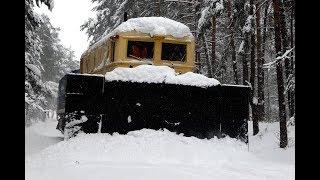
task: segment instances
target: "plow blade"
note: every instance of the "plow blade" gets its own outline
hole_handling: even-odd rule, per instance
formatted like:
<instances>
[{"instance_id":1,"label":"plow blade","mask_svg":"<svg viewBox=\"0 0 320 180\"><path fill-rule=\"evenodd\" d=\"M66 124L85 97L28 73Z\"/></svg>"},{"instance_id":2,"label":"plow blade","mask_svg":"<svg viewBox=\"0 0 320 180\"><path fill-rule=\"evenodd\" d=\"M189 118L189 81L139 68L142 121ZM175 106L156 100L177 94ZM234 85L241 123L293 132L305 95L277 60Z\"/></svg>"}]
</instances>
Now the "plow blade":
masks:
<instances>
[{"instance_id":1,"label":"plow blade","mask_svg":"<svg viewBox=\"0 0 320 180\"><path fill-rule=\"evenodd\" d=\"M247 122L249 114L249 94L250 88L224 85L205 88L199 87L170 84L119 82L106 82L104 94L106 101L106 118L103 122L101 132L111 133L116 132L122 133L143 128L158 129L164 128L177 133L182 133L186 136L195 136L199 138L211 138L215 136L222 137L227 135L233 138L237 138L247 142Z\"/></svg>"},{"instance_id":2,"label":"plow blade","mask_svg":"<svg viewBox=\"0 0 320 180\"><path fill-rule=\"evenodd\" d=\"M148 83L114 81L110 82L104 82L102 86L91 84L90 88L102 89L94 94L82 95L78 95L76 103L73 99L68 96L74 92L66 92L67 96L65 99L66 107L69 106L68 110L59 115L60 131L64 130L63 123L72 121L70 116L66 117L67 114L76 114L78 119L84 114L89 120L81 124L82 130L87 133L93 133L97 132L106 133L116 133L124 134L130 131L146 128L158 130L164 128L173 132L182 133L186 136L194 136L200 138L204 138L223 137L228 136L239 139L247 143L248 139L247 135L248 127L247 123L249 116L249 100L250 88L245 86L220 85L206 88L191 86L173 84L155 83ZM79 81L69 81L69 83L79 83ZM97 79L94 83L101 83ZM86 77L79 75L80 79ZM88 78L87 81L94 81ZM94 77L98 79L102 77Z\"/></svg>"}]
</instances>

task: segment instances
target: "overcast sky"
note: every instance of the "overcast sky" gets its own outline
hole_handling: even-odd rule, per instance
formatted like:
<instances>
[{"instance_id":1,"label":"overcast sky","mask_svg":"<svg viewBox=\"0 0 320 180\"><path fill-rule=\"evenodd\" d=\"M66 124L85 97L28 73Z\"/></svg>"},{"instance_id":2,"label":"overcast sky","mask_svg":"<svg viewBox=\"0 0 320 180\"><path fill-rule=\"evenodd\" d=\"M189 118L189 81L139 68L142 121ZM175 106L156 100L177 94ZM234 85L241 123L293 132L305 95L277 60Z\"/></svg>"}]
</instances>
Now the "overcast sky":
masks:
<instances>
[{"instance_id":1,"label":"overcast sky","mask_svg":"<svg viewBox=\"0 0 320 180\"><path fill-rule=\"evenodd\" d=\"M93 6L90 0L54 0L54 8L50 12L45 5L41 5L41 8L35 8L35 12L42 12L48 15L51 20L51 23L56 27L60 27L61 29L60 34L60 38L63 44L67 47L71 47L75 52L77 60L79 60L81 54L85 51L88 46L89 42L87 41L87 37L84 31L80 31L80 27L89 17L93 17L94 13L91 10Z\"/></svg>"}]
</instances>

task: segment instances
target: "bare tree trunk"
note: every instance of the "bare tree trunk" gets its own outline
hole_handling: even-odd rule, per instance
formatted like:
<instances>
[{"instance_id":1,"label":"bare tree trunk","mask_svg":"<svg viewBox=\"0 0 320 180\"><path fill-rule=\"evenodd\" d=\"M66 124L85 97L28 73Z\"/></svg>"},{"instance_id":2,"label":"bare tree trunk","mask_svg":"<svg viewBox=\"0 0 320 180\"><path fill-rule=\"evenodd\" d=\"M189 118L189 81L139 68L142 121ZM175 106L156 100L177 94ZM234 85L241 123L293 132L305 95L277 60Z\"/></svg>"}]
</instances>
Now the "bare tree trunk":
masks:
<instances>
[{"instance_id":1,"label":"bare tree trunk","mask_svg":"<svg viewBox=\"0 0 320 180\"><path fill-rule=\"evenodd\" d=\"M195 37L198 37L194 40L196 41L195 44L195 71L196 73L200 73L200 69L202 65L201 66L200 55L200 50L198 34L197 26L199 18L200 18L199 16L200 12L199 14L200 6L200 2L197 1L199 0L194 0L194 13L193 11L194 19L194 29Z\"/></svg>"},{"instance_id":2,"label":"bare tree trunk","mask_svg":"<svg viewBox=\"0 0 320 180\"><path fill-rule=\"evenodd\" d=\"M290 26L290 40L291 48L295 47L294 46L294 34L293 29L294 25L293 23L294 15L295 5L295 1L292 1L291 11ZM295 110L295 93L294 93L291 88L288 93L289 109L289 113L290 117L294 116ZM294 51L292 51L290 61L290 72L293 76L294 72L294 60L293 62Z\"/></svg>"},{"instance_id":3,"label":"bare tree trunk","mask_svg":"<svg viewBox=\"0 0 320 180\"><path fill-rule=\"evenodd\" d=\"M158 0L158 16L162 16L161 10L162 0Z\"/></svg>"},{"instance_id":4,"label":"bare tree trunk","mask_svg":"<svg viewBox=\"0 0 320 180\"><path fill-rule=\"evenodd\" d=\"M216 62L215 63L216 59L215 53L216 43L216 16L212 16L212 40L211 44L212 42L211 51L211 70L213 76L215 72L215 67L214 65Z\"/></svg>"},{"instance_id":5,"label":"bare tree trunk","mask_svg":"<svg viewBox=\"0 0 320 180\"><path fill-rule=\"evenodd\" d=\"M268 86L267 91L267 109L268 119L270 122L271 118L271 108L270 95L269 80L269 69L267 69L266 85L267 88Z\"/></svg>"},{"instance_id":6,"label":"bare tree trunk","mask_svg":"<svg viewBox=\"0 0 320 180\"><path fill-rule=\"evenodd\" d=\"M132 10L132 16L129 18L135 18L139 16L138 13L138 9L136 8L137 4L136 0L131 0L131 4L129 4L133 7L131 8Z\"/></svg>"},{"instance_id":7,"label":"bare tree trunk","mask_svg":"<svg viewBox=\"0 0 320 180\"><path fill-rule=\"evenodd\" d=\"M247 14L244 9L246 0L240 0L238 1L234 1L235 8L237 13L237 17L239 21L237 25L237 28L239 28L241 32L241 35L243 39L243 43L241 43L243 46L244 50L242 50L238 51L242 65L242 84L247 85L248 83L249 77L248 68L248 64L247 55L249 51L249 35L247 32L243 32L243 28L245 24Z\"/></svg>"},{"instance_id":8,"label":"bare tree trunk","mask_svg":"<svg viewBox=\"0 0 320 180\"><path fill-rule=\"evenodd\" d=\"M289 46L287 34L286 24L284 10L284 4L280 1L279 7L280 21L281 36L282 42L282 53L285 53L287 49L288 50L289 50ZM290 73L290 63L289 58L285 58L285 70L286 80L289 77Z\"/></svg>"},{"instance_id":9,"label":"bare tree trunk","mask_svg":"<svg viewBox=\"0 0 320 180\"><path fill-rule=\"evenodd\" d=\"M247 56L249 49L249 35L247 35L249 34L245 35L244 46L244 51L240 54L242 58L242 62L243 68L242 66L243 72L243 82L241 82L245 85L247 85L249 81L248 63Z\"/></svg>"},{"instance_id":10,"label":"bare tree trunk","mask_svg":"<svg viewBox=\"0 0 320 180\"><path fill-rule=\"evenodd\" d=\"M284 148L286 147L288 143L287 132L286 112L285 103L284 91L283 72L282 61L281 61L276 64L277 77L278 93L279 111L280 131L280 148ZM282 51L281 46L281 23L280 4L280 0L273 0L274 17L275 35L275 47L277 56L280 56Z\"/></svg>"},{"instance_id":11,"label":"bare tree trunk","mask_svg":"<svg viewBox=\"0 0 320 180\"><path fill-rule=\"evenodd\" d=\"M267 25L268 11L269 5L268 1L265 5L264 13L263 28L263 33L262 46L263 48L261 57L263 58L261 60L263 65L265 62L266 48L267 30ZM269 68L267 71L266 87L268 88L267 95L267 108L268 120L272 119L271 118L271 113L270 96L270 89L268 84L269 82ZM261 80L264 81L264 72L262 72L263 79ZM263 82L262 84L264 84Z\"/></svg>"},{"instance_id":12,"label":"bare tree trunk","mask_svg":"<svg viewBox=\"0 0 320 180\"><path fill-rule=\"evenodd\" d=\"M260 9L257 9L256 14L256 26L257 32L256 36L257 40L256 48L257 52L257 68L258 80L257 78L258 84L257 90L258 98L257 110L258 116L257 114L258 122L264 121L265 114L264 109L264 73L263 68L264 60L262 51L261 46L261 33L260 18L261 20L260 13Z\"/></svg>"},{"instance_id":13,"label":"bare tree trunk","mask_svg":"<svg viewBox=\"0 0 320 180\"><path fill-rule=\"evenodd\" d=\"M293 22L295 10L295 1L292 1L291 11L290 26L290 40L291 48L295 47L294 46L294 32L293 28L294 26ZM291 60L290 69L293 74L293 70L294 64L293 59L294 51L292 51L291 56Z\"/></svg>"},{"instance_id":14,"label":"bare tree trunk","mask_svg":"<svg viewBox=\"0 0 320 180\"><path fill-rule=\"evenodd\" d=\"M235 19L234 19L235 17L232 12L232 7L231 0L228 0L227 3L228 17L229 15L230 21L230 30L231 38L230 42L231 54L232 63L233 67L234 77L235 84L239 84L238 76L238 72L237 65L235 44L234 39L234 35L235 27L234 25Z\"/></svg>"},{"instance_id":15,"label":"bare tree trunk","mask_svg":"<svg viewBox=\"0 0 320 180\"><path fill-rule=\"evenodd\" d=\"M209 49L205 36L205 32L203 32L201 36L202 38L203 43L205 47L204 48L205 52L206 60L205 59L206 63L208 72L208 77L211 78L213 77L212 67L211 62L209 58L208 49Z\"/></svg>"},{"instance_id":16,"label":"bare tree trunk","mask_svg":"<svg viewBox=\"0 0 320 180\"><path fill-rule=\"evenodd\" d=\"M250 83L252 87L251 96L251 104L252 112L253 130L253 135L256 135L259 131L259 125L258 118L257 105L255 101L254 102L255 96L255 83L256 69L255 50L256 42L255 44L255 39L254 20L254 16L253 7L254 5L253 0L250 0L250 13L251 18L250 20L251 25L250 36L251 43L250 48Z\"/></svg>"},{"instance_id":17,"label":"bare tree trunk","mask_svg":"<svg viewBox=\"0 0 320 180\"><path fill-rule=\"evenodd\" d=\"M280 26L282 38L282 47L283 45L282 53L285 53L290 48L289 45L289 40L288 38L285 18L284 5L286 2L287 1L283 0L283 2L279 2L280 18ZM292 75L291 66L294 63L289 61L291 60L289 58L285 58L285 76L286 74L285 82L288 82L289 77ZM287 98L289 107L289 116L292 117L294 113L293 92L289 90Z\"/></svg>"},{"instance_id":18,"label":"bare tree trunk","mask_svg":"<svg viewBox=\"0 0 320 180\"><path fill-rule=\"evenodd\" d=\"M254 3L253 5L253 0L250 0L250 16L252 17L251 20L250 41L251 39L250 52L250 82L252 86L252 93L253 91L252 97L254 97L255 87L255 75L256 70L255 55L255 38L254 21L253 9Z\"/></svg>"},{"instance_id":19,"label":"bare tree trunk","mask_svg":"<svg viewBox=\"0 0 320 180\"><path fill-rule=\"evenodd\" d=\"M241 52L242 62L243 68L242 66L243 70L243 84L246 85L248 84L249 80L249 66L247 56L248 56L249 48L250 48L249 45L250 45L249 42L249 33L244 33L244 51Z\"/></svg>"}]
</instances>

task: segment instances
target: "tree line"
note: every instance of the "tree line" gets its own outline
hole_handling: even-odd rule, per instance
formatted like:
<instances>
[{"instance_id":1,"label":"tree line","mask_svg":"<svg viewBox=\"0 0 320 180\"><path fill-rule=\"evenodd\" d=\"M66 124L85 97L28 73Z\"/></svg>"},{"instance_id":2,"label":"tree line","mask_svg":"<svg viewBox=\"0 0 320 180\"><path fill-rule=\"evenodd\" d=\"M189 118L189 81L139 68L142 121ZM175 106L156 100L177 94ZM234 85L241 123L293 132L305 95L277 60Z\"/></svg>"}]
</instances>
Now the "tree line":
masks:
<instances>
[{"instance_id":1,"label":"tree line","mask_svg":"<svg viewBox=\"0 0 320 180\"><path fill-rule=\"evenodd\" d=\"M58 37L60 28L55 27L50 23L50 19L45 15L41 15L34 12L35 6L40 6L41 3L45 4L49 9L53 8L53 0L25 0L25 123L28 127L32 122L42 120L44 119L44 111L48 109L52 110L56 109L56 100L59 80L64 74L73 70L78 69L79 64L75 59L74 51L69 48L64 47Z\"/></svg>"}]
</instances>

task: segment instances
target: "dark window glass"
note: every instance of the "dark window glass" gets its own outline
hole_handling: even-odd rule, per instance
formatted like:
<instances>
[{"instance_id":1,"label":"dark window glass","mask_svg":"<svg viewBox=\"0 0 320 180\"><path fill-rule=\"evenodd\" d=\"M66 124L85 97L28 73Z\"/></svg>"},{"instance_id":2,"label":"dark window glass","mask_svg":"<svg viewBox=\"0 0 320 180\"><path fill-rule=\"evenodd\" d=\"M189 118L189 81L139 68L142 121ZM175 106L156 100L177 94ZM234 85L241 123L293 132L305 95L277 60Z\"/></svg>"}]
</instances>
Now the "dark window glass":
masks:
<instances>
[{"instance_id":1,"label":"dark window glass","mask_svg":"<svg viewBox=\"0 0 320 180\"><path fill-rule=\"evenodd\" d=\"M162 60L175 61L183 61L183 63L186 59L186 45L184 44L178 44L166 43L162 43L162 47L161 58Z\"/></svg>"},{"instance_id":2,"label":"dark window glass","mask_svg":"<svg viewBox=\"0 0 320 180\"><path fill-rule=\"evenodd\" d=\"M111 57L110 62L114 62L114 58L115 48L115 41L111 41Z\"/></svg>"},{"instance_id":3,"label":"dark window glass","mask_svg":"<svg viewBox=\"0 0 320 180\"><path fill-rule=\"evenodd\" d=\"M154 48L154 42L135 41L134 41L128 41L128 44L127 57L136 59L141 60L146 60L151 59L153 58Z\"/></svg>"}]
</instances>

